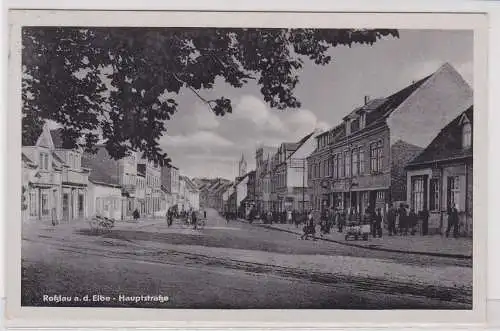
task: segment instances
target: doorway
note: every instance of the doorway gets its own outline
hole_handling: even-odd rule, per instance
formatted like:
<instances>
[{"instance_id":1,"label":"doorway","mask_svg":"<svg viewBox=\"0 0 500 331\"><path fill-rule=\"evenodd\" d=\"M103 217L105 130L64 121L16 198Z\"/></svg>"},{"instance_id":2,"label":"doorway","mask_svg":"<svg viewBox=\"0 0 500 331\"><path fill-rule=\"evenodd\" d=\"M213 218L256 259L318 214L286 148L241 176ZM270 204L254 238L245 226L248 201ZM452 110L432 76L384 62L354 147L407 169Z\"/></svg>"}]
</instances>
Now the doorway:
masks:
<instances>
[{"instance_id":1,"label":"doorway","mask_svg":"<svg viewBox=\"0 0 500 331\"><path fill-rule=\"evenodd\" d=\"M69 222L69 216L70 218L69 211L69 197L67 193L64 193L63 196L62 206L63 212L63 219L65 222Z\"/></svg>"}]
</instances>

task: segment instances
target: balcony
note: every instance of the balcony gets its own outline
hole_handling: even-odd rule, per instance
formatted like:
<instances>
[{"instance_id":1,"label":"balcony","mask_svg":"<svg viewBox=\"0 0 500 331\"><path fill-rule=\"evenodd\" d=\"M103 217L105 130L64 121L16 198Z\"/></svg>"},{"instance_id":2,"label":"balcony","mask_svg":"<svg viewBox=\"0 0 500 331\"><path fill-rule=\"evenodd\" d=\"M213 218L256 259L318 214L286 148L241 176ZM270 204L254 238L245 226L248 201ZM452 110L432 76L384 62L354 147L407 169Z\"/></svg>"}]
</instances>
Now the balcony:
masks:
<instances>
[{"instance_id":1,"label":"balcony","mask_svg":"<svg viewBox=\"0 0 500 331\"><path fill-rule=\"evenodd\" d=\"M63 172L62 180L63 184L66 184L80 186L86 186L88 183L88 173L71 169L68 169Z\"/></svg>"}]
</instances>

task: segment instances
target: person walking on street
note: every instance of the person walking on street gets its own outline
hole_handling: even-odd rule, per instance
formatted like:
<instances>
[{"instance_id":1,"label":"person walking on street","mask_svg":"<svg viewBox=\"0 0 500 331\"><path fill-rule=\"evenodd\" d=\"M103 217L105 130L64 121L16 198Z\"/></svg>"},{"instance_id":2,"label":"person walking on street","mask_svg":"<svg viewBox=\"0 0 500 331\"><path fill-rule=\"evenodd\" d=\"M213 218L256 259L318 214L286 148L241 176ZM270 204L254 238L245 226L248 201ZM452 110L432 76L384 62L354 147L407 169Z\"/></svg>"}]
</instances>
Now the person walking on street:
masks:
<instances>
[{"instance_id":1,"label":"person walking on street","mask_svg":"<svg viewBox=\"0 0 500 331\"><path fill-rule=\"evenodd\" d=\"M205 221L207 218L207 213L205 209L203 213L205 214L203 214L204 216Z\"/></svg>"},{"instance_id":2,"label":"person walking on street","mask_svg":"<svg viewBox=\"0 0 500 331\"><path fill-rule=\"evenodd\" d=\"M451 229L453 226L453 235L456 239L457 238L459 233L459 222L458 209L457 209L455 204L454 203L450 209L449 207L448 216L448 224L446 232L446 237L448 237Z\"/></svg>"},{"instance_id":3,"label":"person walking on street","mask_svg":"<svg viewBox=\"0 0 500 331\"><path fill-rule=\"evenodd\" d=\"M389 236L395 235L397 234L396 223L396 212L392 204L391 204L388 211L387 216L388 224Z\"/></svg>"}]
</instances>

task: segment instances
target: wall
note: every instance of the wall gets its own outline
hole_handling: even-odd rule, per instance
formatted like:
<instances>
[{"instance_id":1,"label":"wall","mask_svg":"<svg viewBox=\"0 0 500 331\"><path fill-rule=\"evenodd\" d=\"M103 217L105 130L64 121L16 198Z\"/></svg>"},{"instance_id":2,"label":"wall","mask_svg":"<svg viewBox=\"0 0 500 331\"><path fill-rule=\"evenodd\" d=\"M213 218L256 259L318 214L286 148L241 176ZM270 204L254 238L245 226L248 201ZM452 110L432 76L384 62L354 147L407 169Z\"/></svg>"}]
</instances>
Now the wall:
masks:
<instances>
[{"instance_id":1,"label":"wall","mask_svg":"<svg viewBox=\"0 0 500 331\"><path fill-rule=\"evenodd\" d=\"M247 189L248 177L245 177L244 179L237 184L236 193L236 201L237 207L239 207L241 202L247 195Z\"/></svg>"},{"instance_id":2,"label":"wall","mask_svg":"<svg viewBox=\"0 0 500 331\"><path fill-rule=\"evenodd\" d=\"M405 168L408 163L421 153L423 149L420 147L409 144L402 141L399 141L391 146L391 158L392 162L391 167L391 201L404 201L409 195L409 187L407 181L407 176Z\"/></svg>"},{"instance_id":3,"label":"wall","mask_svg":"<svg viewBox=\"0 0 500 331\"><path fill-rule=\"evenodd\" d=\"M88 192L88 200L87 200L89 216L93 217L97 215L108 217L117 220L122 220L122 203L121 188L113 187L97 184L90 182ZM104 206L105 204L108 206L108 210L105 210ZM98 203L98 199L102 201L101 205Z\"/></svg>"},{"instance_id":4,"label":"wall","mask_svg":"<svg viewBox=\"0 0 500 331\"><path fill-rule=\"evenodd\" d=\"M472 105L473 99L473 94L472 90L459 74L450 65L445 65L440 69L427 81L422 84L419 89L404 102L390 115L387 121L391 131L391 143L401 140L414 145L421 146L428 146L429 144L440 131L444 127L460 114Z\"/></svg>"}]
</instances>

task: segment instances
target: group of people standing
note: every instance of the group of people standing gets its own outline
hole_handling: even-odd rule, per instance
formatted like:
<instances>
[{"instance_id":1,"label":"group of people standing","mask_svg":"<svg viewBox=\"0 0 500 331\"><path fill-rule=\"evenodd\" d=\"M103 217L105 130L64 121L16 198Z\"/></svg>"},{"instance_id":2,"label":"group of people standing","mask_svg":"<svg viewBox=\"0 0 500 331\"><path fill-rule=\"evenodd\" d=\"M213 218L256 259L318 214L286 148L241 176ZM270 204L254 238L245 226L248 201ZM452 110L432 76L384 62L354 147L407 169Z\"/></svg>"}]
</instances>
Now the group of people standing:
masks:
<instances>
[{"instance_id":1,"label":"group of people standing","mask_svg":"<svg viewBox=\"0 0 500 331\"><path fill-rule=\"evenodd\" d=\"M338 209L324 209L320 214L319 226L321 235L330 233L332 228L337 227L338 232L343 232L345 225L351 225L370 224L371 234L374 237L382 237L384 220L387 221L389 236L399 235L403 236L416 235L418 231L418 225L421 224L421 235L425 236L429 234L429 219L430 215L429 211L425 208L417 213L407 204L401 203L397 209L393 204L388 209L386 214L383 213L381 208L374 209L369 206L363 214L355 209L348 211ZM447 228L445 232L447 238L450 234L452 229L454 238L459 236L459 220L458 209L454 203L448 209L448 217ZM316 223L311 209L304 217L297 219L304 220L303 234L301 238L303 239L315 234ZM300 224L300 220L296 225Z\"/></svg>"}]
</instances>

